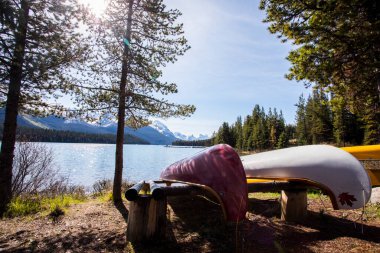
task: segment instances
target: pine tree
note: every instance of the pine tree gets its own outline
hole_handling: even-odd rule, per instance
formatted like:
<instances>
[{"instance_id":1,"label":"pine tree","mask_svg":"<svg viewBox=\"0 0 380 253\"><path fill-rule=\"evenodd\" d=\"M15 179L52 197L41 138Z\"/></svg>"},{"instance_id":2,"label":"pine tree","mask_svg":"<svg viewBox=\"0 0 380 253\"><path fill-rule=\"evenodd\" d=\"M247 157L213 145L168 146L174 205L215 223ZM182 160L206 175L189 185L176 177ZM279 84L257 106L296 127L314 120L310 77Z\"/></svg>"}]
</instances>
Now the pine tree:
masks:
<instances>
[{"instance_id":1,"label":"pine tree","mask_svg":"<svg viewBox=\"0 0 380 253\"><path fill-rule=\"evenodd\" d=\"M236 145L235 146L238 150L242 150L243 148L243 131L242 120L241 116L239 116L236 121L234 127L234 133L236 141Z\"/></svg>"},{"instance_id":2,"label":"pine tree","mask_svg":"<svg viewBox=\"0 0 380 253\"><path fill-rule=\"evenodd\" d=\"M231 128L227 122L224 122L221 127L220 127L216 136L215 144L227 144L233 147L235 146L236 142L232 128Z\"/></svg>"},{"instance_id":3,"label":"pine tree","mask_svg":"<svg viewBox=\"0 0 380 253\"><path fill-rule=\"evenodd\" d=\"M0 49L1 53L0 62L0 107L5 106L5 116L0 159L0 216L4 213L6 206L11 198L12 167L17 125L17 116L20 111L31 114L47 114L54 113L58 115L63 113L63 107L51 101L59 96L57 91L66 92L69 87L67 82L69 74L68 67L74 67L74 63L81 63L85 60L86 43L82 42L82 37L78 31L78 27L84 17L84 12L80 9L75 0L64 0L60 1L50 0L33 1L29 0L17 0L13 1L1 1L0 22Z\"/></svg>"},{"instance_id":4,"label":"pine tree","mask_svg":"<svg viewBox=\"0 0 380 253\"><path fill-rule=\"evenodd\" d=\"M313 96L309 97L308 102L306 106L306 113L309 120L311 143L316 144L327 142L330 142L332 139L332 127L331 110L329 106L329 102L327 97L323 91L313 90Z\"/></svg>"},{"instance_id":5,"label":"pine tree","mask_svg":"<svg viewBox=\"0 0 380 253\"><path fill-rule=\"evenodd\" d=\"M336 98L335 99L333 95L332 97L331 104L332 104L333 120L333 133L335 141L335 143L339 146L345 146L346 144L346 134L345 115L346 114L345 107L346 105L344 99L340 97Z\"/></svg>"},{"instance_id":6,"label":"pine tree","mask_svg":"<svg viewBox=\"0 0 380 253\"><path fill-rule=\"evenodd\" d=\"M288 147L288 143L289 141L288 137L285 131L281 133L278 140L276 148L279 149L285 148Z\"/></svg>"},{"instance_id":7,"label":"pine tree","mask_svg":"<svg viewBox=\"0 0 380 253\"><path fill-rule=\"evenodd\" d=\"M251 150L252 143L252 139L251 137L253 128L252 123L252 117L249 115L247 115L244 121L243 128L243 149L248 151Z\"/></svg>"},{"instance_id":8,"label":"pine tree","mask_svg":"<svg viewBox=\"0 0 380 253\"><path fill-rule=\"evenodd\" d=\"M181 13L174 9L168 9L162 0L111 0L108 5L105 15L99 23L94 26L98 29L93 32L95 56L93 61L84 66L87 70L88 75L79 78L76 93L78 97L77 104L80 108L85 109L89 118L106 117L117 117L118 123L117 132L115 172L113 194L113 199L115 203L121 202L121 187L123 164L123 144L124 128L126 124L136 128L147 124L149 117L188 116L195 111L195 106L175 104L167 100L165 96L177 92L177 84L160 81L162 69L168 63L174 63L179 55L183 55L189 48L187 41L183 36L183 25L176 22Z\"/></svg>"},{"instance_id":9,"label":"pine tree","mask_svg":"<svg viewBox=\"0 0 380 253\"><path fill-rule=\"evenodd\" d=\"M380 31L379 27L380 13L380 6L377 0L336 0L314 1L278 0L261 0L260 8L266 11L267 16L264 21L270 23L269 30L284 41L290 40L297 46L289 54L287 58L292 65L286 78L304 82L307 87L313 85L319 90L327 89L346 101L350 112L360 117L365 126L365 143L380 143L380 70L379 66L380 58Z\"/></svg>"},{"instance_id":10,"label":"pine tree","mask_svg":"<svg viewBox=\"0 0 380 253\"><path fill-rule=\"evenodd\" d=\"M303 96L304 95L301 95L297 104L296 103L297 108L296 115L296 124L297 122L296 129L296 135L297 143L300 145L304 145L308 144L308 122L306 112L306 102Z\"/></svg>"}]
</instances>

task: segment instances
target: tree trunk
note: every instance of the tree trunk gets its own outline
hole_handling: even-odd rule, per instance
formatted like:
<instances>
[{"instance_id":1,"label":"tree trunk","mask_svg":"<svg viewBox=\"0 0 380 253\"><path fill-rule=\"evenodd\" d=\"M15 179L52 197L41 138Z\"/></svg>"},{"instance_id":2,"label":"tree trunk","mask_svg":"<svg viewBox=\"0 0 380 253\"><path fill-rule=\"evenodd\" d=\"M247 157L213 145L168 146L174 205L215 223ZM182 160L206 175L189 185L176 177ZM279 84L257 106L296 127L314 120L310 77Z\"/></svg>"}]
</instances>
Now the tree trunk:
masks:
<instances>
[{"instance_id":1,"label":"tree trunk","mask_svg":"<svg viewBox=\"0 0 380 253\"><path fill-rule=\"evenodd\" d=\"M21 7L19 13L17 30L15 36L15 45L13 58L11 63L10 74L9 87L6 104L3 134L3 138L1 147L0 162L0 216L3 215L11 199L12 169L16 137L17 119L21 86L22 78L22 68L24 61L27 28L29 13L29 6L27 1L23 0L21 3Z\"/></svg>"},{"instance_id":2,"label":"tree trunk","mask_svg":"<svg viewBox=\"0 0 380 253\"><path fill-rule=\"evenodd\" d=\"M124 48L123 57L121 78L120 83L119 106L118 111L118 123L117 127L116 148L116 152L115 171L113 189L113 199L114 203L120 203L122 199L121 198L122 170L123 172L123 150L124 138L125 116L125 109L126 89L128 70L128 64L129 48L125 43ZM125 36L130 42L131 34L132 10L134 0L129 0L128 17L127 22L127 27Z\"/></svg>"}]
</instances>

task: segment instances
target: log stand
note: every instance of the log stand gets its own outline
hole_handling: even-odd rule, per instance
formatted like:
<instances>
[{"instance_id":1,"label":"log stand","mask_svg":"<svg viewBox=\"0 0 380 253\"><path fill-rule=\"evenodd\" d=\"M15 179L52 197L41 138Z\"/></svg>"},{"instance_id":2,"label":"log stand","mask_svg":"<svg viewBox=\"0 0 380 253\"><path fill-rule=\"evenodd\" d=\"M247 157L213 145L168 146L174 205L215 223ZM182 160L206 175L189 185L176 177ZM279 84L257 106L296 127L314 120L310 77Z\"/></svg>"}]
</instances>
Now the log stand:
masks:
<instances>
[{"instance_id":1,"label":"log stand","mask_svg":"<svg viewBox=\"0 0 380 253\"><path fill-rule=\"evenodd\" d=\"M166 233L167 215L166 217L167 209L167 196L192 195L201 195L205 193L201 188L189 185L179 186L161 186L160 184L170 185L170 182L155 181L150 181L147 183L143 181L126 190L125 196L130 202L129 209L129 213L127 225L127 240L131 242L144 242L148 241L161 240L165 238Z\"/></svg>"},{"instance_id":2,"label":"log stand","mask_svg":"<svg viewBox=\"0 0 380 253\"><path fill-rule=\"evenodd\" d=\"M130 209L128 218L127 235L127 240L133 242L160 240L165 238L166 225L167 221L166 213L167 207L167 202L166 197L160 200L156 200L150 195L144 195L139 197L134 201L130 202Z\"/></svg>"},{"instance_id":3,"label":"log stand","mask_svg":"<svg viewBox=\"0 0 380 253\"><path fill-rule=\"evenodd\" d=\"M307 213L307 193L306 189L299 189L295 190L282 190L281 193L281 220L283 220L289 222L296 222L302 220L306 217Z\"/></svg>"}]
</instances>

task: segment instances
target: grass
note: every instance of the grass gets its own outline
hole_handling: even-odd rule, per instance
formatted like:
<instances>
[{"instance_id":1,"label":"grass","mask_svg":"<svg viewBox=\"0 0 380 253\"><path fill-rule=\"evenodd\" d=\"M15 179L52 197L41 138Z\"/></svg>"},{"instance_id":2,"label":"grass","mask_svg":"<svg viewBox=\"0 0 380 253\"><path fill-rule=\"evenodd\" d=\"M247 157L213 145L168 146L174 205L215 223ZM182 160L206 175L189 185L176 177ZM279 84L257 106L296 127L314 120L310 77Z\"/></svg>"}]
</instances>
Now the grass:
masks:
<instances>
[{"instance_id":1,"label":"grass","mask_svg":"<svg viewBox=\"0 0 380 253\"><path fill-rule=\"evenodd\" d=\"M276 192L256 192L254 193L249 193L248 196L249 198L264 199L278 199L280 197L280 193Z\"/></svg>"},{"instance_id":2,"label":"grass","mask_svg":"<svg viewBox=\"0 0 380 253\"><path fill-rule=\"evenodd\" d=\"M249 193L249 198L264 199L276 199L280 198L281 194L278 192L257 192L253 193ZM324 195L319 191L308 191L307 195L308 199L317 199L321 198L324 199L328 199L328 196Z\"/></svg>"},{"instance_id":3,"label":"grass","mask_svg":"<svg viewBox=\"0 0 380 253\"><path fill-rule=\"evenodd\" d=\"M38 213L46 214L52 217L52 218L60 216L65 213L65 209L74 204L82 203L86 200L88 196L86 196L80 187L76 191L75 188L72 192L51 197L44 196L38 195L28 195L20 197L16 197L12 199L11 203L8 205L8 209L4 216L10 218L15 217L26 216ZM102 202L109 202L113 200L112 191L112 184L111 180L101 180L94 184L94 190L92 196L101 201ZM131 182L123 181L122 185L123 191L131 186ZM124 199L124 194L122 194L122 198Z\"/></svg>"},{"instance_id":4,"label":"grass","mask_svg":"<svg viewBox=\"0 0 380 253\"><path fill-rule=\"evenodd\" d=\"M101 201L102 202L108 202L113 201L113 196L112 191L107 191L109 192L103 192L105 193L95 195L95 197Z\"/></svg>"},{"instance_id":5,"label":"grass","mask_svg":"<svg viewBox=\"0 0 380 253\"><path fill-rule=\"evenodd\" d=\"M51 214L57 214L63 212L65 208L69 207L71 205L83 202L86 198L84 196L72 195L67 194L53 197L45 197L33 195L29 196L19 197L14 198L9 205L5 217L14 217L25 216L42 212L46 212L50 215Z\"/></svg>"},{"instance_id":6,"label":"grass","mask_svg":"<svg viewBox=\"0 0 380 253\"><path fill-rule=\"evenodd\" d=\"M38 213L41 209L41 205L40 201L35 200L32 198L24 198L18 197L13 199L9 205L6 213L5 214L6 217L10 217L25 216L31 214Z\"/></svg>"},{"instance_id":7,"label":"grass","mask_svg":"<svg viewBox=\"0 0 380 253\"><path fill-rule=\"evenodd\" d=\"M376 203L378 204L367 204L365 211L365 212L368 217L368 218L373 219L380 219L380 204Z\"/></svg>"}]
</instances>

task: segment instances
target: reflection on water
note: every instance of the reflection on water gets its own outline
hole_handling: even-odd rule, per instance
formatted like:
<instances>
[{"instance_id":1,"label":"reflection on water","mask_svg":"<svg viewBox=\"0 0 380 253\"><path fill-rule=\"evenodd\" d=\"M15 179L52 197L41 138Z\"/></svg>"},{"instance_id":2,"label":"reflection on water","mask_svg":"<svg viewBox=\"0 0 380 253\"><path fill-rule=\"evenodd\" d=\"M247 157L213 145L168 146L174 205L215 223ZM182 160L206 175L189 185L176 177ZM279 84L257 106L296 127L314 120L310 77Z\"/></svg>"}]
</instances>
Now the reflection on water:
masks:
<instances>
[{"instance_id":1,"label":"reflection on water","mask_svg":"<svg viewBox=\"0 0 380 253\"><path fill-rule=\"evenodd\" d=\"M60 173L69 177L71 183L87 186L91 186L96 180L103 179L112 179L114 174L115 158L115 144L94 144L72 143L43 143L48 147L52 148L54 153L55 163L60 169ZM153 145L124 145L124 161L123 178L134 182L142 180L158 179L162 169L179 160L192 155L204 149L205 148L168 148L163 146Z\"/></svg>"}]
</instances>

